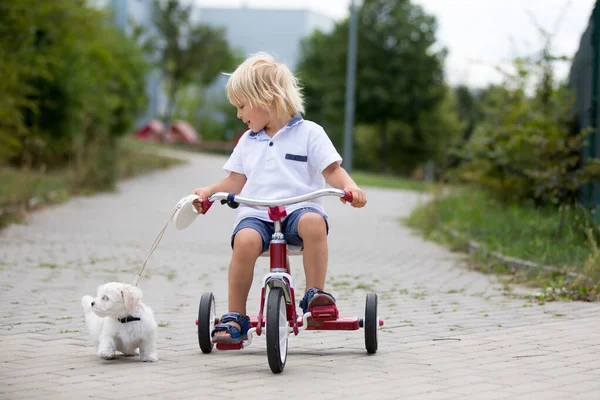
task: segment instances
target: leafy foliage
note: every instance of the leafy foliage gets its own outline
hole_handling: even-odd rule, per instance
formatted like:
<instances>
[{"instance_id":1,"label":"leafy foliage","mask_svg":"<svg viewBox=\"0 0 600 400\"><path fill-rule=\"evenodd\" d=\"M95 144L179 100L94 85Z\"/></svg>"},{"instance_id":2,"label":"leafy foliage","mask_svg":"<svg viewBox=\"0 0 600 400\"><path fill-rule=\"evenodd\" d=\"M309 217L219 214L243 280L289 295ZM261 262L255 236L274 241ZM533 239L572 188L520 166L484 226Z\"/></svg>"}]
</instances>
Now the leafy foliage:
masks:
<instances>
[{"instance_id":1,"label":"leafy foliage","mask_svg":"<svg viewBox=\"0 0 600 400\"><path fill-rule=\"evenodd\" d=\"M421 7L413 4L408 0L365 0L359 11L356 110L357 137L363 136L357 141L356 162L358 167L383 171L406 172L429 159L444 156L439 150L460 133L461 129L455 117L448 115L456 113L454 107L447 107L446 101L455 101L449 95L443 79L443 63L446 53L445 49L434 50L437 25L434 17L425 13ZM337 24L330 34L316 32L302 44L302 57L298 67L298 72L304 84L307 101L307 116L323 125L336 145L342 145L348 25L346 20Z\"/></svg>"},{"instance_id":2,"label":"leafy foliage","mask_svg":"<svg viewBox=\"0 0 600 400\"><path fill-rule=\"evenodd\" d=\"M534 95L528 95L535 63L528 59L515 60L515 73L508 76L504 86L489 93L488 106L484 111L485 118L465 144L461 153L463 161L458 173L462 178L490 189L505 201L533 199L538 204L562 204L574 201L578 191L582 186L600 177L600 160L589 160L585 163L581 162L581 152L586 145L590 130L574 133L570 113L573 98L566 87L549 85L547 74L542 74Z\"/></svg>"},{"instance_id":3,"label":"leafy foliage","mask_svg":"<svg viewBox=\"0 0 600 400\"><path fill-rule=\"evenodd\" d=\"M52 167L70 164L74 166L76 184L105 187L113 185L118 173L115 167L116 149L116 137L126 133L145 104L144 89L145 65L142 54L135 44L115 28L105 12L89 7L84 0L59 0L41 3L33 0L0 3L0 69L3 77L0 89L4 94L0 101L0 139L2 160L21 167Z\"/></svg>"},{"instance_id":4,"label":"leafy foliage","mask_svg":"<svg viewBox=\"0 0 600 400\"><path fill-rule=\"evenodd\" d=\"M472 92L464 87L456 88L459 118L467 123L463 135L464 141L456 154L460 165L449 174L488 190L484 191L470 185L464 190L454 188L449 191L440 189L431 202L416 209L407 222L425 232L427 236L476 255L476 264L484 270L509 273L511 281L532 283L545 289L537 300L546 301L562 298L600 300L600 231L589 210L577 203L577 193L586 183L600 180L600 159L581 159L591 130L579 131L573 117L573 96L564 84L556 84L554 77L554 61L566 59L551 52L552 37L540 28L545 44L540 52L530 57L521 57L514 60L512 71L503 71L506 80L500 85L492 85L482 91ZM539 266L508 259L507 256L535 262Z\"/></svg>"},{"instance_id":5,"label":"leafy foliage","mask_svg":"<svg viewBox=\"0 0 600 400\"><path fill-rule=\"evenodd\" d=\"M185 5L177 0L155 0L153 19L157 32L156 36L148 39L144 47L149 48L152 55L156 57L167 87L167 103L165 119L170 122L175 111L177 96L180 90L191 84L207 85L213 82L221 71L231 69L236 61L235 57L226 40L224 30L192 22L192 4Z\"/></svg>"}]
</instances>

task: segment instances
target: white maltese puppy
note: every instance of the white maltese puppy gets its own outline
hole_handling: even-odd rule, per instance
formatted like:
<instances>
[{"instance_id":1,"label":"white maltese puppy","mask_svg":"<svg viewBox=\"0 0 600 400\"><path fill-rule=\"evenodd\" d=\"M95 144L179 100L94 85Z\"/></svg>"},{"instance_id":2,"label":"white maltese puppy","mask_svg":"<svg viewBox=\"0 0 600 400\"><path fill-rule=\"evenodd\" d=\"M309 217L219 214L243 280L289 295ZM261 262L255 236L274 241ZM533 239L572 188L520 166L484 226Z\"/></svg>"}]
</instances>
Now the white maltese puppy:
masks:
<instances>
[{"instance_id":1,"label":"white maltese puppy","mask_svg":"<svg viewBox=\"0 0 600 400\"><path fill-rule=\"evenodd\" d=\"M84 309L87 328L94 341L98 356L104 359L114 359L116 350L127 356L137 355L136 349L139 349L140 361L151 362L158 361L155 341L157 324L154 318L152 310L141 302L142 290L132 285L115 282L111 282L98 287L96 299L87 295L82 298L82 304Z\"/></svg>"}]
</instances>

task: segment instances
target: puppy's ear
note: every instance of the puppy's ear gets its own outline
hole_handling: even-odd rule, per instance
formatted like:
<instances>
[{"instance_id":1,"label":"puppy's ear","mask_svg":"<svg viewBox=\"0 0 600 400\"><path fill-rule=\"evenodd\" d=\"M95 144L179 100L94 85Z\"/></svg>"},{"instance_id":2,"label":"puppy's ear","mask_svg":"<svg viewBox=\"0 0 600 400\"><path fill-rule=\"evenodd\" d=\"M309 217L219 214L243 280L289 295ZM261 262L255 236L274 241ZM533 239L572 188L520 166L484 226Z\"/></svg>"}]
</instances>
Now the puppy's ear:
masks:
<instances>
[{"instance_id":1,"label":"puppy's ear","mask_svg":"<svg viewBox=\"0 0 600 400\"><path fill-rule=\"evenodd\" d=\"M138 288L131 285L125 285L121 290L121 295L123 298L125 311L129 313L135 312L138 308L141 300L142 295L142 291Z\"/></svg>"}]
</instances>

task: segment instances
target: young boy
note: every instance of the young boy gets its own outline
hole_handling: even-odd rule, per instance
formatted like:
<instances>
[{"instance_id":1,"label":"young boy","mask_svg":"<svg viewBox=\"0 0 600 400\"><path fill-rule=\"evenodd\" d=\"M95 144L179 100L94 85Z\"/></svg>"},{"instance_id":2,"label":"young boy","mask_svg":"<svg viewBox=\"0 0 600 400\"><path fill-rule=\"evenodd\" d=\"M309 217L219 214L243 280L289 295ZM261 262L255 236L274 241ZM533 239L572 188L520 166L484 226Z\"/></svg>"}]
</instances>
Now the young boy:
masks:
<instances>
[{"instance_id":1,"label":"young boy","mask_svg":"<svg viewBox=\"0 0 600 400\"><path fill-rule=\"evenodd\" d=\"M201 200L216 192L229 192L252 198L277 199L301 195L325 187L325 180L333 187L351 192L353 196L352 207L363 207L366 203L366 196L341 166L342 159L321 126L303 119L300 114L304 113L303 98L296 78L286 66L277 62L267 53L259 53L245 60L231 75L226 86L229 102L237 108L237 117L247 125L248 130L241 138L224 167L230 176L215 184L192 191L201 198L194 205L201 212ZM231 240L233 251L228 274L228 311L211 334L214 343L238 343L246 338L250 323L246 310L246 302L253 278L254 265L261 253L267 250L274 228L267 214L267 208L240 205ZM288 215L282 222L282 231L288 244L303 247L303 260L307 290L299 305L305 314L312 305L336 304L332 294L324 292L328 258L327 238L328 226L321 198L285 207Z\"/></svg>"}]
</instances>

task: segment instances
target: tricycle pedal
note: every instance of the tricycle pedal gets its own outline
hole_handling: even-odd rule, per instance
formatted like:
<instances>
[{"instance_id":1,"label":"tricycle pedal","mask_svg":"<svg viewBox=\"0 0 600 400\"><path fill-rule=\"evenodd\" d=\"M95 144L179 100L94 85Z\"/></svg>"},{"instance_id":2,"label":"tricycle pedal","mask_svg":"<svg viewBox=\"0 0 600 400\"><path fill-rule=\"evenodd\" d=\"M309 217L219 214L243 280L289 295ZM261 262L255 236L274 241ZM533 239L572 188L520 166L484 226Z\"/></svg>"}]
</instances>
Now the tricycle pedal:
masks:
<instances>
[{"instance_id":1,"label":"tricycle pedal","mask_svg":"<svg viewBox=\"0 0 600 400\"><path fill-rule=\"evenodd\" d=\"M243 342L239 342L239 343L232 344L226 343L217 343L216 346L218 350L240 350L244 348L244 346Z\"/></svg>"},{"instance_id":2,"label":"tricycle pedal","mask_svg":"<svg viewBox=\"0 0 600 400\"><path fill-rule=\"evenodd\" d=\"M338 319L339 315L339 312L336 305L326 305L322 306L315 306L310 308L311 316L315 321L330 321Z\"/></svg>"}]
</instances>

